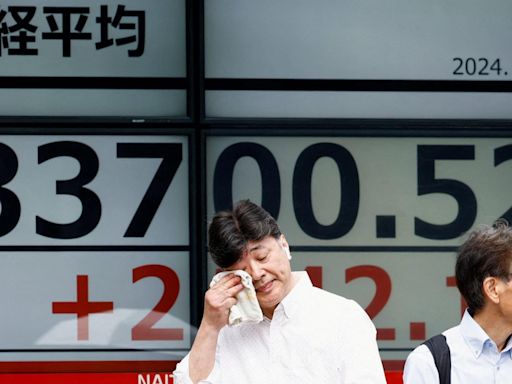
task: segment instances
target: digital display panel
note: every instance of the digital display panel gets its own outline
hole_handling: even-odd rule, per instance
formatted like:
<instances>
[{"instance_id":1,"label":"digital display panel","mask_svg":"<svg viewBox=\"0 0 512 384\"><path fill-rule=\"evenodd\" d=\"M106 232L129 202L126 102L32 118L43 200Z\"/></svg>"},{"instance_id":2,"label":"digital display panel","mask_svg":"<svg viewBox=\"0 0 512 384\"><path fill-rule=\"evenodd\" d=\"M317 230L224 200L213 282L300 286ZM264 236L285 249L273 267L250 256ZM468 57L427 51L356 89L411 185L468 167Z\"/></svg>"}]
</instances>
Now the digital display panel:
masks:
<instances>
[{"instance_id":1,"label":"digital display panel","mask_svg":"<svg viewBox=\"0 0 512 384\"><path fill-rule=\"evenodd\" d=\"M71 2L64 0L38 1L31 0L21 4L14 2L3 3L0 7L0 70L2 74L0 85L0 114L8 116L107 116L143 118L152 117L185 117L187 113L187 93L186 0L156 0L145 2L133 0L124 0L117 2L104 2L97 0Z\"/></svg>"},{"instance_id":2,"label":"digital display panel","mask_svg":"<svg viewBox=\"0 0 512 384\"><path fill-rule=\"evenodd\" d=\"M127 359L179 359L191 345L190 304L196 300L190 296L190 228L192 224L190 202L190 158L189 137L184 135L72 135L3 135L0 144L0 159L2 164L0 230L0 298L4 310L0 334L2 341L1 360L63 359L58 354L65 351L67 355L63 358L112 360Z\"/></svg>"},{"instance_id":3,"label":"digital display panel","mask_svg":"<svg viewBox=\"0 0 512 384\"><path fill-rule=\"evenodd\" d=\"M385 118L510 119L512 109L512 51L508 48L512 35L512 27L508 17L512 12L512 4L506 0L494 1L491 8L486 2L446 1L438 0L425 2L401 0L379 1L290 1L231 1L220 0L205 2L205 65L206 113L207 117L266 118Z\"/></svg>"}]
</instances>

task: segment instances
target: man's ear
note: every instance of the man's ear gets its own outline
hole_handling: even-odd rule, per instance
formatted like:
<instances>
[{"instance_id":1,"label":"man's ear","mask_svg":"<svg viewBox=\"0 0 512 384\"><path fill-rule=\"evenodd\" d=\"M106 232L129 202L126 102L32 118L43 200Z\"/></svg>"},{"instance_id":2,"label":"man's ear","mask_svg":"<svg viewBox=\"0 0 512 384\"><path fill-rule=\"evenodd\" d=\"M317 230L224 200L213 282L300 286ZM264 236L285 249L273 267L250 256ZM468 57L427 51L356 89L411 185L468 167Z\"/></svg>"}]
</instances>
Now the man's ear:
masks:
<instances>
[{"instance_id":1,"label":"man's ear","mask_svg":"<svg viewBox=\"0 0 512 384\"><path fill-rule=\"evenodd\" d=\"M282 234L280 238L280 244L281 246L284 250L289 261L292 257L290 252L289 245L286 240L285 236Z\"/></svg>"},{"instance_id":2,"label":"man's ear","mask_svg":"<svg viewBox=\"0 0 512 384\"><path fill-rule=\"evenodd\" d=\"M281 247L285 248L289 248L289 245L284 235L285 234L281 234L279 239L279 243L281 246Z\"/></svg>"},{"instance_id":3,"label":"man's ear","mask_svg":"<svg viewBox=\"0 0 512 384\"><path fill-rule=\"evenodd\" d=\"M502 288L501 283L503 283L499 278L493 277L486 277L483 282L482 287L484 295L493 303L498 304L500 300L500 295Z\"/></svg>"}]
</instances>

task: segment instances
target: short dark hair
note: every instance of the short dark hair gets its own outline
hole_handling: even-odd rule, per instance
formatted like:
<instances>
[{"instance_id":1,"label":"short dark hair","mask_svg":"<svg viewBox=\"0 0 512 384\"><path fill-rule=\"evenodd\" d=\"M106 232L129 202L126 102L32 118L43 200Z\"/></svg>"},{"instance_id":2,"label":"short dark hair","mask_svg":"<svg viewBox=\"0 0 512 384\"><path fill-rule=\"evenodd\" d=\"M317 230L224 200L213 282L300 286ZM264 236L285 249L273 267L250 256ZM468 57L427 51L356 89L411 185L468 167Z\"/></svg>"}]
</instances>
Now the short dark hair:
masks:
<instances>
[{"instance_id":1,"label":"short dark hair","mask_svg":"<svg viewBox=\"0 0 512 384\"><path fill-rule=\"evenodd\" d=\"M236 263L242 256L250 241L259 241L269 236L271 236L277 239L282 234L275 219L264 209L248 200L241 200L234 205L231 210L221 211L214 216L209 226L208 232L209 240L208 244L210 254L214 262L221 268L226 268Z\"/></svg>"},{"instance_id":2,"label":"short dark hair","mask_svg":"<svg viewBox=\"0 0 512 384\"><path fill-rule=\"evenodd\" d=\"M512 259L512 229L508 224L506 220L499 219L492 226L486 225L480 227L471 232L468 238L459 249L455 269L457 286L465 300L471 313L474 314L481 310L485 304L483 290L483 282L486 277L495 277L508 281L510 277L510 266Z\"/></svg>"}]
</instances>

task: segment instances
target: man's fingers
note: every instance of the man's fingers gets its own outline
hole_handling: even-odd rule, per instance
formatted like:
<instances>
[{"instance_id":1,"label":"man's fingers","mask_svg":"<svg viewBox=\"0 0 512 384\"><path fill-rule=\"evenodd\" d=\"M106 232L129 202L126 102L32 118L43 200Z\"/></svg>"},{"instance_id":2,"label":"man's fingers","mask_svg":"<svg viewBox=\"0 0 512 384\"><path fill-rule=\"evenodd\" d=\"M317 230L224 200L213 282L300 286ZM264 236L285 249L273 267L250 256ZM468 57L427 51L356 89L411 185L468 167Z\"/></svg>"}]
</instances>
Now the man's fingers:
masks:
<instances>
[{"instance_id":1,"label":"man's fingers","mask_svg":"<svg viewBox=\"0 0 512 384\"><path fill-rule=\"evenodd\" d=\"M224 290L228 289L240 283L242 279L238 276L234 274L229 274L225 276L216 284L215 284L213 288Z\"/></svg>"},{"instance_id":2,"label":"man's fingers","mask_svg":"<svg viewBox=\"0 0 512 384\"><path fill-rule=\"evenodd\" d=\"M225 306L226 304L226 300L234 298L244 287L241 283L241 279L238 275L230 274L225 276L206 293L205 299L208 304L214 307Z\"/></svg>"},{"instance_id":3,"label":"man's fingers","mask_svg":"<svg viewBox=\"0 0 512 384\"><path fill-rule=\"evenodd\" d=\"M226 292L230 297L234 297L235 296L244 289L244 286L242 284L238 284L226 290Z\"/></svg>"},{"instance_id":4,"label":"man's fingers","mask_svg":"<svg viewBox=\"0 0 512 384\"><path fill-rule=\"evenodd\" d=\"M237 299L233 297L228 297L230 298L227 298L225 302L227 307L230 309L233 306L237 303Z\"/></svg>"}]
</instances>

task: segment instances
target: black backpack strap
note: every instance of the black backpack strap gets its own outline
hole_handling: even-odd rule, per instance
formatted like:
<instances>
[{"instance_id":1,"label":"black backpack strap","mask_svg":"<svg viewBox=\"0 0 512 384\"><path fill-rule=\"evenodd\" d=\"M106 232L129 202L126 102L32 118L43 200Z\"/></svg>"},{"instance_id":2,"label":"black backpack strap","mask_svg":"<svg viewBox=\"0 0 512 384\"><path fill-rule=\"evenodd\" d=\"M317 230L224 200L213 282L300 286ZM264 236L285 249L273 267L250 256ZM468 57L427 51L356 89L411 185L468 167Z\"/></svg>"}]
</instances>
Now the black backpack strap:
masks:
<instances>
[{"instance_id":1,"label":"black backpack strap","mask_svg":"<svg viewBox=\"0 0 512 384\"><path fill-rule=\"evenodd\" d=\"M451 376L451 363L450 350L447 344L445 336L440 333L424 342L431 352L439 375L440 384L450 384Z\"/></svg>"}]
</instances>

